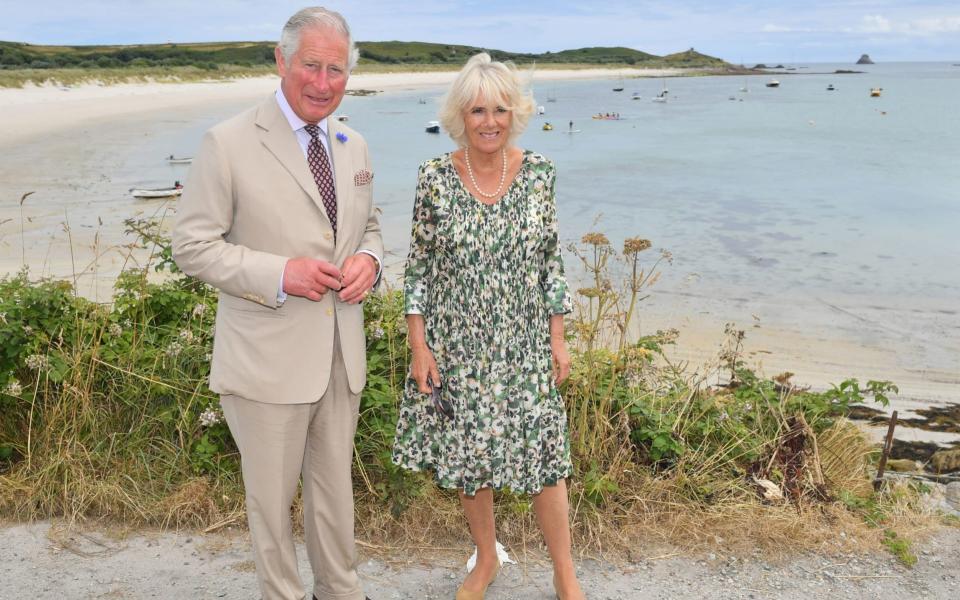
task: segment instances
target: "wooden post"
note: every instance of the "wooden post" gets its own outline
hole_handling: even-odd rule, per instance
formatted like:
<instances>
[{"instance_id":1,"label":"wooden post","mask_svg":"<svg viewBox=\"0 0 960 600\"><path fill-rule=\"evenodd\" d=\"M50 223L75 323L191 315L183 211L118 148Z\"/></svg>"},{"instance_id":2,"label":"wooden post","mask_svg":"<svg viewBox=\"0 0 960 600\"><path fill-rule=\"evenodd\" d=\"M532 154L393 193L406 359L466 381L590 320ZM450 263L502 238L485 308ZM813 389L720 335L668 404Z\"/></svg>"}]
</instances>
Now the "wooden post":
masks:
<instances>
[{"instance_id":1,"label":"wooden post","mask_svg":"<svg viewBox=\"0 0 960 600\"><path fill-rule=\"evenodd\" d=\"M892 448L894 430L897 422L898 411L894 410L891 415L887 432L879 463L876 477L873 483L875 490L879 490L882 483L886 465L888 459Z\"/></svg>"}]
</instances>

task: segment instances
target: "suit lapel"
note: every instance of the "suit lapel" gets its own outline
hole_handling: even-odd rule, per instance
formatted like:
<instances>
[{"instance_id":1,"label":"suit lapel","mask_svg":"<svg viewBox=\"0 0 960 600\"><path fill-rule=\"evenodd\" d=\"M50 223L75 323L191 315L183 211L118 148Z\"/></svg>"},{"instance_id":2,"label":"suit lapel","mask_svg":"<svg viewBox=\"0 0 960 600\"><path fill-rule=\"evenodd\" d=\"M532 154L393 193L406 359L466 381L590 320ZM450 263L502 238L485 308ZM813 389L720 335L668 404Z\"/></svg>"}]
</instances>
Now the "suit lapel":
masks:
<instances>
[{"instance_id":1,"label":"suit lapel","mask_svg":"<svg viewBox=\"0 0 960 600\"><path fill-rule=\"evenodd\" d=\"M322 202L316 182L304 157L303 153L294 133L276 101L273 95L258 107L255 121L258 128L258 134L262 144L274 155L316 205L323 218L329 225L329 220Z\"/></svg>"},{"instance_id":2,"label":"suit lapel","mask_svg":"<svg viewBox=\"0 0 960 600\"><path fill-rule=\"evenodd\" d=\"M354 187L353 176L354 169L351 153L349 149L350 140L343 131L341 125L333 118L328 118L328 127L333 164L337 199L337 245L338 252L349 236L354 218L351 201ZM338 133L344 135L344 141L340 141L337 137Z\"/></svg>"}]
</instances>

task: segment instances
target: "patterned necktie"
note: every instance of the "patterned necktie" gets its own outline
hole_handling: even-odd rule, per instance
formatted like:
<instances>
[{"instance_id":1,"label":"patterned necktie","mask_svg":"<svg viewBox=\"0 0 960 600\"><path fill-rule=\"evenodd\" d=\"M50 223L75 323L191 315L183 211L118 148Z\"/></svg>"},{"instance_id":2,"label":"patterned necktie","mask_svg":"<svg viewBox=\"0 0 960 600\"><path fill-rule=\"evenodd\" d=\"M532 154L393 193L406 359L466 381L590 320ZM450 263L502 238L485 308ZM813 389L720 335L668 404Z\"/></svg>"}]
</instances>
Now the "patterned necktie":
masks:
<instances>
[{"instance_id":1,"label":"patterned necktie","mask_svg":"<svg viewBox=\"0 0 960 600\"><path fill-rule=\"evenodd\" d=\"M320 195L335 235L337 230L337 210L336 193L329 159L323 143L319 140L319 129L317 125L307 124L304 128L311 138L307 150L307 160L319 190Z\"/></svg>"}]
</instances>

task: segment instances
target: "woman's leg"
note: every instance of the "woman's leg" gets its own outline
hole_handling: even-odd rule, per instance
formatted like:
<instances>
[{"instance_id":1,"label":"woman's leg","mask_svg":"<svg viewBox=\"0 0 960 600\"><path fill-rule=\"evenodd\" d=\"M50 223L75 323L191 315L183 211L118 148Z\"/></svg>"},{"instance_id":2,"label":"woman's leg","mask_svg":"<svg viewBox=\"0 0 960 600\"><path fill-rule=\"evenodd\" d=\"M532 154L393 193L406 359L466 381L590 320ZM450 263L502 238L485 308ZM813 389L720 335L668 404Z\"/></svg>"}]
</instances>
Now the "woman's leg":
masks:
<instances>
[{"instance_id":1,"label":"woman's leg","mask_svg":"<svg viewBox=\"0 0 960 600\"><path fill-rule=\"evenodd\" d=\"M493 496L491 488L482 488L473 496L467 496L461 491L460 500L469 525L471 535L477 547L477 562L474 569L465 579L462 586L464 590L478 592L483 590L489 582L498 564L498 558L496 552L496 538L493 505Z\"/></svg>"},{"instance_id":2,"label":"woman's leg","mask_svg":"<svg viewBox=\"0 0 960 600\"><path fill-rule=\"evenodd\" d=\"M556 485L544 487L542 492L534 496L534 507L539 525L552 560L554 569L554 582L557 593L562 600L582 600L584 596L578 583L572 559L568 501L565 480L561 479Z\"/></svg>"}]
</instances>

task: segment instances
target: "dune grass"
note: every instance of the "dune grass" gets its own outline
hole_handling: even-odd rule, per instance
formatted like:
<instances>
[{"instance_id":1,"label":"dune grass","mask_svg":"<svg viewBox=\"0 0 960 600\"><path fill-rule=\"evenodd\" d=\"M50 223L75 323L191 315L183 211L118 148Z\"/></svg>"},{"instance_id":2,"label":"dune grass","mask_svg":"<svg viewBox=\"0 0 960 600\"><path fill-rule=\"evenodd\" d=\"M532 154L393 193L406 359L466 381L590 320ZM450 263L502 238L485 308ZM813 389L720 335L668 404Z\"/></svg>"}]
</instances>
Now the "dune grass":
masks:
<instances>
[{"instance_id":1,"label":"dune grass","mask_svg":"<svg viewBox=\"0 0 960 600\"><path fill-rule=\"evenodd\" d=\"M633 237L616 251L604 235L594 233L570 248L568 256L581 261L588 278L577 290L577 309L567 324L575 365L564 387L575 469L569 488L575 546L581 555L638 559L653 556L659 547L698 550L720 546L732 551L861 550L882 545L908 557L903 541L930 526L914 487L905 484L874 490L870 481L876 451L843 416L851 406L873 399L884 402L891 383L845 381L822 393L796 388L786 376L767 378L753 372L741 359L743 332L729 326L729 340L712 369L693 372L666 359L664 347L677 342L675 331L637 335L633 323L669 254L654 255L649 241ZM0 282L0 519L27 520L57 517L73 523L102 519L134 526L189 527L208 531L245 522L238 455L213 393L206 386L217 294L211 287L178 273L170 258L169 242L147 222L127 223L154 258L145 268L125 271L117 280L114 301L100 305L79 297L69 282L33 281L25 271ZM359 539L369 548L414 551L429 548L467 549L469 540L455 493L437 488L428 475L407 473L390 463L390 450L408 359L401 295L388 289L365 302L369 369L355 444L355 477ZM529 496L497 493L498 536L516 552L536 551L540 540Z\"/></svg>"}]
</instances>

